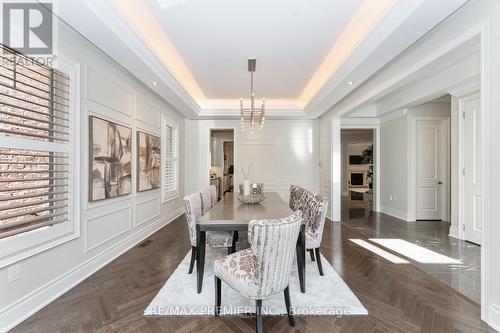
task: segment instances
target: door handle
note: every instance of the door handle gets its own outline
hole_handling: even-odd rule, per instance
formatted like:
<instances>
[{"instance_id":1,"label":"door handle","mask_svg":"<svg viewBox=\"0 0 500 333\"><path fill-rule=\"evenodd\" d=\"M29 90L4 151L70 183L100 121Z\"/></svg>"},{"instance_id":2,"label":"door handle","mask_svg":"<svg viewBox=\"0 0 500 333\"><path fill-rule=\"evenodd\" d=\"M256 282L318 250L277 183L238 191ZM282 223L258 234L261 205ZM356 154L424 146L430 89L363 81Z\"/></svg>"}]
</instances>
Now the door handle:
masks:
<instances>
[{"instance_id":1,"label":"door handle","mask_svg":"<svg viewBox=\"0 0 500 333\"><path fill-rule=\"evenodd\" d=\"M438 185L442 185L443 183L444 182L438 181Z\"/></svg>"}]
</instances>

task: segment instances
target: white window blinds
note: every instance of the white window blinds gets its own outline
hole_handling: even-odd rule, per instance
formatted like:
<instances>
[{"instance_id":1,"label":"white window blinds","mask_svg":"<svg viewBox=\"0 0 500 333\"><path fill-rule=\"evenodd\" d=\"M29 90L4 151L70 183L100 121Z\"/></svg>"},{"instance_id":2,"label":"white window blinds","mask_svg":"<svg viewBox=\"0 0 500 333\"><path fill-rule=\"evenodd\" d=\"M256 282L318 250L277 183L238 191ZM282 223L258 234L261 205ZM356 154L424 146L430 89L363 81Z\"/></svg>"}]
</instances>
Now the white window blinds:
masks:
<instances>
[{"instance_id":1,"label":"white window blinds","mask_svg":"<svg viewBox=\"0 0 500 333\"><path fill-rule=\"evenodd\" d=\"M68 221L69 191L69 175L70 101L69 77L60 71L35 63L31 59L4 46L0 45L1 61L0 68L0 238L5 238L28 231Z\"/></svg>"},{"instance_id":2,"label":"white window blinds","mask_svg":"<svg viewBox=\"0 0 500 333\"><path fill-rule=\"evenodd\" d=\"M163 117L162 122L162 126L163 150L164 154L163 163L163 180L162 201L166 201L178 196L178 125Z\"/></svg>"}]
</instances>

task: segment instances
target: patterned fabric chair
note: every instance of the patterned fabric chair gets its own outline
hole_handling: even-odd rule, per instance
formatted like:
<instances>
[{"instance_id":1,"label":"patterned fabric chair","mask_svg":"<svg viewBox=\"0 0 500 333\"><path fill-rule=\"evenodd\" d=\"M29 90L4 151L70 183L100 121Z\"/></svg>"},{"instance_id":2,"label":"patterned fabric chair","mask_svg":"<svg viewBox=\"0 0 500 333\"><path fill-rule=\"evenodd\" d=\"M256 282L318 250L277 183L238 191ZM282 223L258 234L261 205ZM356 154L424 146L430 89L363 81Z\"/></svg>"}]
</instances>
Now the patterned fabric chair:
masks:
<instances>
[{"instance_id":1,"label":"patterned fabric chair","mask_svg":"<svg viewBox=\"0 0 500 333\"><path fill-rule=\"evenodd\" d=\"M306 249L310 254L312 262L316 260L320 275L323 276L323 272L320 251L320 246L328 205L328 198L319 194L315 194L308 190L296 185L291 185L290 190L290 197L289 206L293 211L302 210L305 223Z\"/></svg>"},{"instance_id":2,"label":"patterned fabric chair","mask_svg":"<svg viewBox=\"0 0 500 333\"><path fill-rule=\"evenodd\" d=\"M289 207L294 211L298 210L302 210L306 202L308 193L309 191L299 186L295 185L291 185L290 188L290 192Z\"/></svg>"},{"instance_id":3,"label":"patterned fabric chair","mask_svg":"<svg viewBox=\"0 0 500 333\"><path fill-rule=\"evenodd\" d=\"M215 185L211 185L210 187L211 199L211 205L212 207L216 205L218 201L217 187Z\"/></svg>"},{"instance_id":4,"label":"patterned fabric chair","mask_svg":"<svg viewBox=\"0 0 500 333\"><path fill-rule=\"evenodd\" d=\"M219 315L221 303L221 280L227 284L241 295L256 300L256 324L257 332L262 332L263 328L262 307L262 300L284 291L286 305L290 326L296 326L291 312L290 297L288 288L291 275L291 271L295 248L302 221L302 212L298 211L286 218L265 220L254 220L249 223L248 232L248 240L250 248L232 254L214 261L215 285L215 314Z\"/></svg>"},{"instance_id":5,"label":"patterned fabric chair","mask_svg":"<svg viewBox=\"0 0 500 333\"><path fill-rule=\"evenodd\" d=\"M192 247L191 254L191 259L189 271L190 275L193 270L197 250L196 245L197 241L196 226L198 218L202 216L202 197L199 191L195 193L187 196L184 199L187 221L191 247ZM206 232L206 244L211 247L228 247L228 253L233 253L235 249L233 234L232 232Z\"/></svg>"},{"instance_id":6,"label":"patterned fabric chair","mask_svg":"<svg viewBox=\"0 0 500 333\"><path fill-rule=\"evenodd\" d=\"M324 276L323 272L320 251L320 247L326 216L328 205L328 198L319 194L314 194L308 191L306 203L301 210L302 210L305 222L305 232L306 250L310 253L312 261L316 260L320 276Z\"/></svg>"},{"instance_id":7,"label":"patterned fabric chair","mask_svg":"<svg viewBox=\"0 0 500 333\"><path fill-rule=\"evenodd\" d=\"M199 192L201 196L202 212L203 215L207 213L212 207L212 195L210 186L208 186L204 188Z\"/></svg>"}]
</instances>

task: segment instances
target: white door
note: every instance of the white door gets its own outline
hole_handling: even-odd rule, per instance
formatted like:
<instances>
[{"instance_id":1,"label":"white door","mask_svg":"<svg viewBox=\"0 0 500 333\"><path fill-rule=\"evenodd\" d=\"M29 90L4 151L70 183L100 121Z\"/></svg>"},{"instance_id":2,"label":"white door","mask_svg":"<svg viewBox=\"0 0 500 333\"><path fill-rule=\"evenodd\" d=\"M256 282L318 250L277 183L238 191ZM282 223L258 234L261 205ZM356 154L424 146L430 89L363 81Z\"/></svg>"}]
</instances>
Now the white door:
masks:
<instances>
[{"instance_id":1,"label":"white door","mask_svg":"<svg viewBox=\"0 0 500 333\"><path fill-rule=\"evenodd\" d=\"M448 140L447 119L435 119L430 120L417 120L416 125L416 220L442 220L446 219L447 195L447 190L448 182L446 169L448 160Z\"/></svg>"},{"instance_id":2,"label":"white door","mask_svg":"<svg viewBox=\"0 0 500 333\"><path fill-rule=\"evenodd\" d=\"M481 243L481 231L482 227L481 208L481 158L480 125L481 121L480 114L480 102L479 98L464 100L463 106L464 118L463 126L464 132L463 172L464 178L464 203L463 208L464 216L464 236L466 240L479 244Z\"/></svg>"}]
</instances>

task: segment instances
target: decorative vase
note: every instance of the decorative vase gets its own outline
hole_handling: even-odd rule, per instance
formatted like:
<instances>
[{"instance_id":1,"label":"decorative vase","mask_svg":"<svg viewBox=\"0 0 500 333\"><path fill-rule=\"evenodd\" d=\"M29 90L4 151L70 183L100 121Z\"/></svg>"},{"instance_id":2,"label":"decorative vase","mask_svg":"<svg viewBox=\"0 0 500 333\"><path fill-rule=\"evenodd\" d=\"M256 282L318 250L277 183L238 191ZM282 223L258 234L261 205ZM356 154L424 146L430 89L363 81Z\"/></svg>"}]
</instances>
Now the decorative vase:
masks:
<instances>
[{"instance_id":1,"label":"decorative vase","mask_svg":"<svg viewBox=\"0 0 500 333\"><path fill-rule=\"evenodd\" d=\"M247 179L245 179L243 185L243 195L250 195L251 188L250 183L251 182Z\"/></svg>"}]
</instances>

